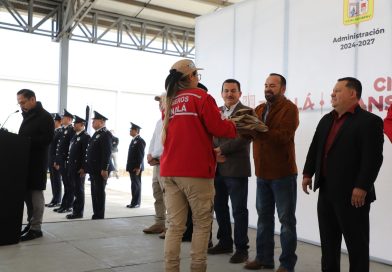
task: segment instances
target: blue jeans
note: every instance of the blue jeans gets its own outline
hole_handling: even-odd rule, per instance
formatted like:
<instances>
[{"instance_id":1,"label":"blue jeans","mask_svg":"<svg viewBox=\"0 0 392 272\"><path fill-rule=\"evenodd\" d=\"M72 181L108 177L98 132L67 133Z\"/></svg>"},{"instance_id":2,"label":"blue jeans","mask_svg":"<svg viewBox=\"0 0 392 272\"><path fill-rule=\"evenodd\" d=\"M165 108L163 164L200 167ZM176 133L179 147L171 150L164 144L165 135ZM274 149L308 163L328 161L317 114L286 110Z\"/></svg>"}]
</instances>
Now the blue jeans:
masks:
<instances>
[{"instance_id":1,"label":"blue jeans","mask_svg":"<svg viewBox=\"0 0 392 272\"><path fill-rule=\"evenodd\" d=\"M216 176L214 184L216 193L215 195L214 208L218 225L219 226L217 236L220 244L224 247L231 248L233 245L232 232L228 202L229 196L231 200L234 222L234 243L237 251L247 251L249 239L247 234L248 230L248 211L247 207L248 187L248 178L246 177L239 178Z\"/></svg>"},{"instance_id":2,"label":"blue jeans","mask_svg":"<svg viewBox=\"0 0 392 272\"><path fill-rule=\"evenodd\" d=\"M275 220L274 216L275 212L275 204L276 206L278 215L281 226L280 240L281 244L282 252L279 259L280 265L290 271L294 271L294 267L298 258L295 253L297 245L296 222L295 212L296 208L297 192L297 183L296 181L297 175L295 175L273 180L265 180L261 178L257 178L256 208L258 213L257 233L256 244L257 254L256 259L266 265L274 265L274 240Z\"/></svg>"}]
</instances>

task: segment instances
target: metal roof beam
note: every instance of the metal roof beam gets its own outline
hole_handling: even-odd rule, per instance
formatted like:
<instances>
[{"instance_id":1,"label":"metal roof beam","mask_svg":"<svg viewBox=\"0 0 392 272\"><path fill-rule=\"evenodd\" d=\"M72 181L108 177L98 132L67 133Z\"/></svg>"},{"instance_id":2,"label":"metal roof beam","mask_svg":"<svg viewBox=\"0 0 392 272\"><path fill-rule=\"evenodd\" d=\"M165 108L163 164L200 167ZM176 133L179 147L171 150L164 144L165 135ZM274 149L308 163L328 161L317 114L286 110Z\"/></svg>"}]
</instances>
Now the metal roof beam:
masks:
<instances>
[{"instance_id":1,"label":"metal roof beam","mask_svg":"<svg viewBox=\"0 0 392 272\"><path fill-rule=\"evenodd\" d=\"M86 0L82 2L81 1L83 0L69 0L66 8L65 15L64 17L66 21L65 25L61 27L61 29L60 33L56 36L56 41L59 41L64 35L68 35L72 33L72 32L79 22L81 22L86 15L87 15L93 6L95 0Z\"/></svg>"},{"instance_id":2,"label":"metal roof beam","mask_svg":"<svg viewBox=\"0 0 392 272\"><path fill-rule=\"evenodd\" d=\"M27 31L29 28L28 24L15 8L13 4L6 0L0 0L0 4L1 2L6 9L7 9L10 14L15 20L21 28L25 31Z\"/></svg>"},{"instance_id":3,"label":"metal roof beam","mask_svg":"<svg viewBox=\"0 0 392 272\"><path fill-rule=\"evenodd\" d=\"M122 16L118 14L92 9L92 5L95 0L69 0L67 6L62 2L58 0L0 0L0 11L8 11L14 17L0 16L0 28L17 31L27 32L51 37L55 41L61 41L64 36L72 40L93 43L156 53L193 58L195 53L194 46L195 33L194 29L177 26L126 16ZM27 18L22 21L15 20L15 16L18 18Z\"/></svg>"},{"instance_id":4,"label":"metal roof beam","mask_svg":"<svg viewBox=\"0 0 392 272\"><path fill-rule=\"evenodd\" d=\"M219 7L226 7L231 5L233 4L226 0L194 0L192 1L204 3L212 5Z\"/></svg>"},{"instance_id":5,"label":"metal roof beam","mask_svg":"<svg viewBox=\"0 0 392 272\"><path fill-rule=\"evenodd\" d=\"M174 15L176 15L189 18L194 19L200 15L182 11L168 8L151 4L141 2L133 0L114 0L112 1L128 4L130 5L139 7L153 10Z\"/></svg>"}]
</instances>

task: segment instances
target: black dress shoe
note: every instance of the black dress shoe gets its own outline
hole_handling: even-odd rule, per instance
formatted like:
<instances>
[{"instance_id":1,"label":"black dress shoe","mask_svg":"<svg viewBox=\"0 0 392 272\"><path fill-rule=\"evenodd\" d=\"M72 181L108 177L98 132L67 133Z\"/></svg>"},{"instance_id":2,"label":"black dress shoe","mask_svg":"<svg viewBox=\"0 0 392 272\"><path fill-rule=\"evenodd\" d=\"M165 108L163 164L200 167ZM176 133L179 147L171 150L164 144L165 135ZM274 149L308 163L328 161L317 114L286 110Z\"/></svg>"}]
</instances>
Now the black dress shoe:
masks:
<instances>
[{"instance_id":1,"label":"black dress shoe","mask_svg":"<svg viewBox=\"0 0 392 272\"><path fill-rule=\"evenodd\" d=\"M64 208L57 211L59 213L67 213L72 212L72 208Z\"/></svg>"},{"instance_id":2,"label":"black dress shoe","mask_svg":"<svg viewBox=\"0 0 392 272\"><path fill-rule=\"evenodd\" d=\"M60 205L60 203L51 203L44 205L49 208L55 207L59 207Z\"/></svg>"},{"instance_id":3,"label":"black dress shoe","mask_svg":"<svg viewBox=\"0 0 392 272\"><path fill-rule=\"evenodd\" d=\"M246 250L236 250L234 254L231 257L229 261L231 263L243 263L247 261L248 259L248 251Z\"/></svg>"},{"instance_id":4,"label":"black dress shoe","mask_svg":"<svg viewBox=\"0 0 392 272\"><path fill-rule=\"evenodd\" d=\"M130 208L139 208L140 206L140 204L135 204L137 205L128 205L125 207Z\"/></svg>"},{"instance_id":5,"label":"black dress shoe","mask_svg":"<svg viewBox=\"0 0 392 272\"><path fill-rule=\"evenodd\" d=\"M63 206L62 208L61 206L52 210L55 212L60 212L58 211L63 210Z\"/></svg>"},{"instance_id":6,"label":"black dress shoe","mask_svg":"<svg viewBox=\"0 0 392 272\"><path fill-rule=\"evenodd\" d=\"M30 229L28 232L21 236L20 240L23 241L27 241L35 239L43 236L42 231L38 230L34 230Z\"/></svg>"},{"instance_id":7,"label":"black dress shoe","mask_svg":"<svg viewBox=\"0 0 392 272\"><path fill-rule=\"evenodd\" d=\"M22 235L26 233L30 230L31 226L30 223L28 223L21 232L21 236Z\"/></svg>"},{"instance_id":8,"label":"black dress shoe","mask_svg":"<svg viewBox=\"0 0 392 272\"><path fill-rule=\"evenodd\" d=\"M208 249L208 254L213 254L211 255L219 254L232 253L233 251L233 247L231 246L226 246L228 247L222 246L219 242L216 246L209 248Z\"/></svg>"},{"instance_id":9,"label":"black dress shoe","mask_svg":"<svg viewBox=\"0 0 392 272\"><path fill-rule=\"evenodd\" d=\"M66 218L69 219L74 219L83 218L83 215L79 214L72 214L74 213L66 215Z\"/></svg>"}]
</instances>

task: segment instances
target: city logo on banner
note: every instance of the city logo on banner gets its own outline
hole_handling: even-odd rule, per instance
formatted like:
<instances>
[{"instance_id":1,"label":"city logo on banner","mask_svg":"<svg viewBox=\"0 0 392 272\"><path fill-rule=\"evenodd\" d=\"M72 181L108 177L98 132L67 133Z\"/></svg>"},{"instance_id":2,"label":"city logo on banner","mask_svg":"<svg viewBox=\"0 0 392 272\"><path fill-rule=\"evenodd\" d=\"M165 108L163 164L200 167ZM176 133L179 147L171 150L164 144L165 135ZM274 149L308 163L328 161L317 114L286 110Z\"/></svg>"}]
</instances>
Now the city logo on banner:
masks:
<instances>
[{"instance_id":1,"label":"city logo on banner","mask_svg":"<svg viewBox=\"0 0 392 272\"><path fill-rule=\"evenodd\" d=\"M344 0L344 8L343 10L344 14L343 18L343 22L345 25L356 24L366 21L370 20L373 18L374 8L374 0Z\"/></svg>"}]
</instances>

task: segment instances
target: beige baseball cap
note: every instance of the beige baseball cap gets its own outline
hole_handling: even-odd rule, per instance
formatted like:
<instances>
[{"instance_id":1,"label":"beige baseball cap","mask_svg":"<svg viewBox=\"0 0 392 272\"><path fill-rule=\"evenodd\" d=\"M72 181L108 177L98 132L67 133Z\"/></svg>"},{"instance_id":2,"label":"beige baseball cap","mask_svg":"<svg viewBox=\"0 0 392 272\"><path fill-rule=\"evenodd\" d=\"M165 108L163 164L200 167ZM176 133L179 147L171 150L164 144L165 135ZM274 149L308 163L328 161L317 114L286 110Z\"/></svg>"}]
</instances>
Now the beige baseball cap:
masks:
<instances>
[{"instance_id":1,"label":"beige baseball cap","mask_svg":"<svg viewBox=\"0 0 392 272\"><path fill-rule=\"evenodd\" d=\"M174 69L183 74L183 76L186 76L192 73L196 70L203 70L203 68L197 68L192 60L188 59L183 59L181 60L176 62L171 68Z\"/></svg>"},{"instance_id":2,"label":"beige baseball cap","mask_svg":"<svg viewBox=\"0 0 392 272\"><path fill-rule=\"evenodd\" d=\"M161 101L162 98L166 97L166 92L162 92L161 95L158 95L154 97L154 100L157 101Z\"/></svg>"}]
</instances>

